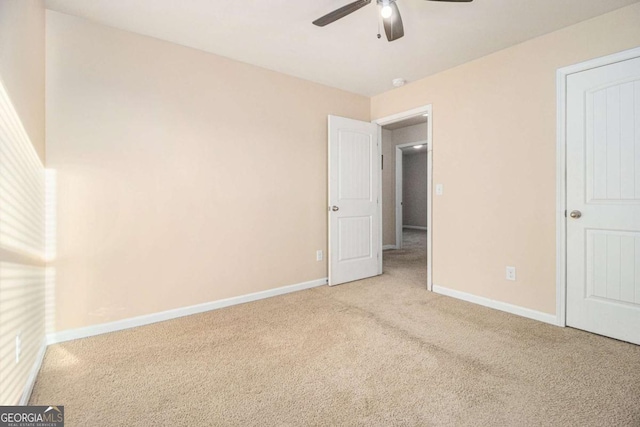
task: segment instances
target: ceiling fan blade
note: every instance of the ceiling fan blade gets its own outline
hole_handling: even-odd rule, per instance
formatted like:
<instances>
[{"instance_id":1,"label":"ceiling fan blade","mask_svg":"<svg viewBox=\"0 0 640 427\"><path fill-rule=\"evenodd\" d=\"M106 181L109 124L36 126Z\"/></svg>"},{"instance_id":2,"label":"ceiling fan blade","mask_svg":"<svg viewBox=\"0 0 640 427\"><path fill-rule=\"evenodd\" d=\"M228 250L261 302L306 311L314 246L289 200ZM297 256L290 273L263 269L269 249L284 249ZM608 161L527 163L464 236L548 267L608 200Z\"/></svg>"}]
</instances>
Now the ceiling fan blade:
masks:
<instances>
[{"instance_id":1,"label":"ceiling fan blade","mask_svg":"<svg viewBox=\"0 0 640 427\"><path fill-rule=\"evenodd\" d=\"M322 27L335 21L348 15L369 4L372 0L359 0L354 2L333 11L312 22L314 25Z\"/></svg>"},{"instance_id":2,"label":"ceiling fan blade","mask_svg":"<svg viewBox=\"0 0 640 427\"><path fill-rule=\"evenodd\" d=\"M449 2L471 2L474 0L430 0L428 1L432 1Z\"/></svg>"},{"instance_id":3,"label":"ceiling fan blade","mask_svg":"<svg viewBox=\"0 0 640 427\"><path fill-rule=\"evenodd\" d=\"M395 1L388 4L394 10L389 18L383 18L383 23L386 35L389 42L396 40L404 36L404 31L402 19L398 8Z\"/></svg>"}]
</instances>

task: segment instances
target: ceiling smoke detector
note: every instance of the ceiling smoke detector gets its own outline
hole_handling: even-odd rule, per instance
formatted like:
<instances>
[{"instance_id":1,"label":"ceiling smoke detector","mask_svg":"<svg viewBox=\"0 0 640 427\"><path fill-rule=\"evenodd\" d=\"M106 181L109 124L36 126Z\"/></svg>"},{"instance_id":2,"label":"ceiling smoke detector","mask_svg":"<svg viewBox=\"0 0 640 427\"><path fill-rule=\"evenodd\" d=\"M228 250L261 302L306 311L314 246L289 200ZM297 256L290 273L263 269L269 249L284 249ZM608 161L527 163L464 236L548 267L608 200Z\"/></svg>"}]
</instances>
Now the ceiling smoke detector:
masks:
<instances>
[{"instance_id":1,"label":"ceiling smoke detector","mask_svg":"<svg viewBox=\"0 0 640 427\"><path fill-rule=\"evenodd\" d=\"M406 84L406 80L402 78L396 78L392 80L392 83L395 88L403 86Z\"/></svg>"}]
</instances>

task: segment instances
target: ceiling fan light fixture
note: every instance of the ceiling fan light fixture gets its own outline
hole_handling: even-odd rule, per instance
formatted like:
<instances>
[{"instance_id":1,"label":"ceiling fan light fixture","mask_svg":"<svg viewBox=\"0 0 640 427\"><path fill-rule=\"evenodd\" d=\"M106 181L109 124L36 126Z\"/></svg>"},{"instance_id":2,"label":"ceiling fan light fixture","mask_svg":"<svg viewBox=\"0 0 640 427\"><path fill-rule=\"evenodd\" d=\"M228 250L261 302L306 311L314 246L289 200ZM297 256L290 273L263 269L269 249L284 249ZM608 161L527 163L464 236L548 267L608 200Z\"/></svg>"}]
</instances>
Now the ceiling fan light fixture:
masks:
<instances>
[{"instance_id":1,"label":"ceiling fan light fixture","mask_svg":"<svg viewBox=\"0 0 640 427\"><path fill-rule=\"evenodd\" d=\"M380 6L380 12L384 26L385 31L388 41L391 42L404 37L404 28L400 12L397 5L396 0L376 0L376 5ZM315 26L323 27L349 15L373 2L370 0L356 0L344 6L334 10L312 22ZM474 0L431 0L429 1L452 2L470 2ZM377 38L381 38L380 33Z\"/></svg>"},{"instance_id":2,"label":"ceiling fan light fixture","mask_svg":"<svg viewBox=\"0 0 640 427\"><path fill-rule=\"evenodd\" d=\"M382 18L386 19L390 17L393 13L393 8L392 10L391 6L387 3L383 5L380 12L382 17Z\"/></svg>"}]
</instances>

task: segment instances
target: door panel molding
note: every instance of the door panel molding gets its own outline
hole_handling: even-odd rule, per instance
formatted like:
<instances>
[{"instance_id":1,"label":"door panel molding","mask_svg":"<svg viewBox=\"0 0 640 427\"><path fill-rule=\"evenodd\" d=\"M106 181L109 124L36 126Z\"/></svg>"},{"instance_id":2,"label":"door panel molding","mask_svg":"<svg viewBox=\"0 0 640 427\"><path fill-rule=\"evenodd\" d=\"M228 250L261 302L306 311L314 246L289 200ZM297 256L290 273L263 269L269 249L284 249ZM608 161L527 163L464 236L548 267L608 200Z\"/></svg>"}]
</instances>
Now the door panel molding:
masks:
<instances>
[{"instance_id":1,"label":"door panel molding","mask_svg":"<svg viewBox=\"0 0 640 427\"><path fill-rule=\"evenodd\" d=\"M556 75L557 103L556 162L556 317L558 326L566 327L567 283L567 192L567 120L567 78L573 74L621 62L640 57L640 48L635 48L558 69ZM606 84L606 86L614 86L619 83Z\"/></svg>"}]
</instances>

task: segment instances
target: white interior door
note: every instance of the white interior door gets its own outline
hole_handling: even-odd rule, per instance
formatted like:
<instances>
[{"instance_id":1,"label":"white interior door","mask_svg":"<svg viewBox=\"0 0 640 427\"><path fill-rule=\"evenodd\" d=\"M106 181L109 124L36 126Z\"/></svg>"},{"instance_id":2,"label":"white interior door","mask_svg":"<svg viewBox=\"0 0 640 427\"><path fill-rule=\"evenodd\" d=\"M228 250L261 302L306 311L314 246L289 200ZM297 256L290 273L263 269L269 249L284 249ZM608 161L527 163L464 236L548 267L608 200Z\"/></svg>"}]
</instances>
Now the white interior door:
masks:
<instances>
[{"instance_id":1,"label":"white interior door","mask_svg":"<svg viewBox=\"0 0 640 427\"><path fill-rule=\"evenodd\" d=\"M377 275L380 252L380 216L378 208L379 198L379 153L378 128L375 124L329 115L329 285L335 285Z\"/></svg>"},{"instance_id":2,"label":"white interior door","mask_svg":"<svg viewBox=\"0 0 640 427\"><path fill-rule=\"evenodd\" d=\"M569 75L567 81L566 137L567 141L567 310L566 315L567 325L630 342L640 344L640 57Z\"/></svg>"}]
</instances>

